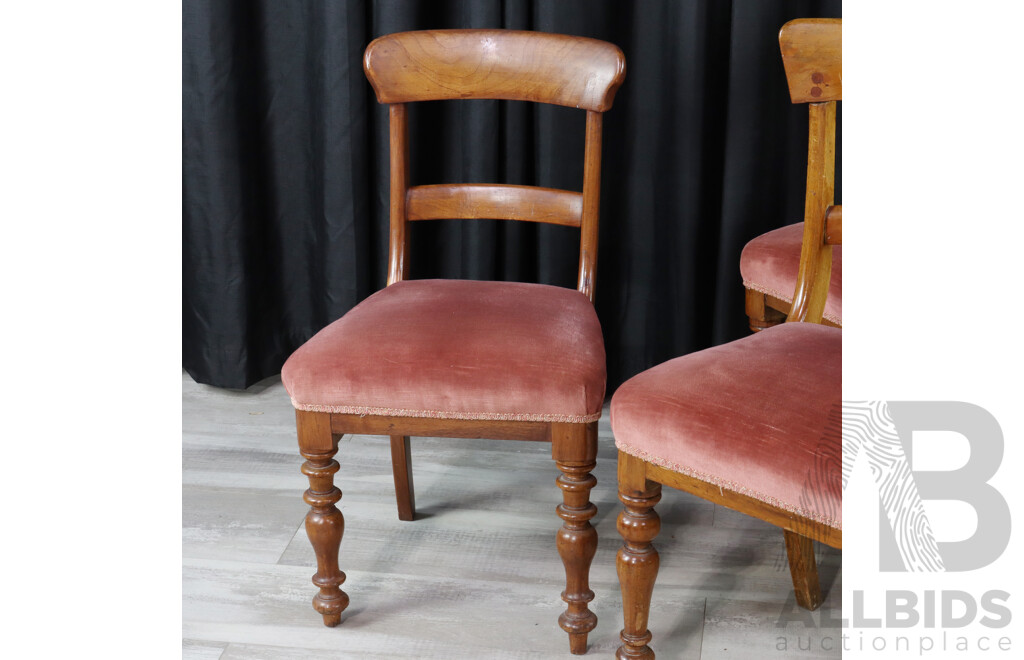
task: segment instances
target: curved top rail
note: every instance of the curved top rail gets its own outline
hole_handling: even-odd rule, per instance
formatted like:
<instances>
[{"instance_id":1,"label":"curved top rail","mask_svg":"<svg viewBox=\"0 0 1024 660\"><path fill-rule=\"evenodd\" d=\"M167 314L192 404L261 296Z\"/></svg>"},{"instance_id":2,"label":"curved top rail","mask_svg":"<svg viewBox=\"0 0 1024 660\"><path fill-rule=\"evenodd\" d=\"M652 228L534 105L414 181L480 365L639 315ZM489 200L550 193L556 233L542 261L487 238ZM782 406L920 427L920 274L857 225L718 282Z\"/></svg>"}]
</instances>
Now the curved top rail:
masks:
<instances>
[{"instance_id":1,"label":"curved top rail","mask_svg":"<svg viewBox=\"0 0 1024 660\"><path fill-rule=\"evenodd\" d=\"M526 31L470 30L431 30L395 33L379 37L369 44L364 54L364 69L380 103L400 103L431 100L464 99L504 99L548 103L600 112L610 109L615 93L625 78L625 59L621 50L611 43L584 37Z\"/></svg>"},{"instance_id":2,"label":"curved top rail","mask_svg":"<svg viewBox=\"0 0 1024 660\"><path fill-rule=\"evenodd\" d=\"M837 101L842 99L842 19L798 19L787 22L779 31L779 41L792 103Z\"/></svg>"}]
</instances>

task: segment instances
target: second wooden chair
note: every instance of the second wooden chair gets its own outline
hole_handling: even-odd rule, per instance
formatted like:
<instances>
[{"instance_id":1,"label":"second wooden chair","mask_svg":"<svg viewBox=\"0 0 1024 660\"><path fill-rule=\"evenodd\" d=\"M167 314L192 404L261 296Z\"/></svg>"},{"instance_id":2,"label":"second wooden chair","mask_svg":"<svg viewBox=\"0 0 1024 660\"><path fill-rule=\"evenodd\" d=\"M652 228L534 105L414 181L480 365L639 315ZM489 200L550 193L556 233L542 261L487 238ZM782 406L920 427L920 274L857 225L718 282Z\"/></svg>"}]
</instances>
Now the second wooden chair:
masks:
<instances>
[{"instance_id":1,"label":"second wooden chair","mask_svg":"<svg viewBox=\"0 0 1024 660\"><path fill-rule=\"evenodd\" d=\"M830 87L838 85L838 71L819 55L835 52L841 29L839 21L813 19L788 22L779 34L794 103L811 100L805 218L792 305L785 323L739 340L671 360L633 377L617 390L611 403L611 422L618 449L618 488L624 507L617 526L625 541L616 558L625 614L617 658L654 659L647 625L659 558L652 544L661 526L655 508L665 484L782 527L797 603L812 610L822 603L812 541L842 548L841 431L840 427L842 330L821 324L829 292L833 245L841 244L841 208L831 206L835 135L835 101Z\"/></svg>"},{"instance_id":2,"label":"second wooden chair","mask_svg":"<svg viewBox=\"0 0 1024 660\"><path fill-rule=\"evenodd\" d=\"M745 291L745 308L751 330L756 332L784 321L790 312L800 259L802 238L806 223L800 222L769 231L749 241L740 254L740 269ZM842 90L841 66L842 58L841 21L837 19L805 19L806 23L792 26L790 31L780 36L780 46L783 52L783 63L790 81L799 78L804 82L798 87L789 87L793 103L818 103L841 100ZM842 245L832 247L832 265L827 299L822 322L837 327L842 326ZM804 38L808 31L828 32L828 37L809 47ZM821 173L831 181L834 174L834 166Z\"/></svg>"}]
</instances>

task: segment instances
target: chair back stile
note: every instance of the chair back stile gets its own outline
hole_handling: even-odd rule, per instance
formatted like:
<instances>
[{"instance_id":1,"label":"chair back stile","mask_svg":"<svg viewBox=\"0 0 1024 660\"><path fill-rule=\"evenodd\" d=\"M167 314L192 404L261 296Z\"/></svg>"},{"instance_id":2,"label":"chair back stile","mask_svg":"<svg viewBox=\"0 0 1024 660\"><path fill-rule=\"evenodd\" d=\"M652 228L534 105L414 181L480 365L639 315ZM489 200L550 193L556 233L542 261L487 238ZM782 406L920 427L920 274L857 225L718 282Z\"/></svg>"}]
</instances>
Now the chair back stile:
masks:
<instances>
[{"instance_id":1,"label":"chair back stile","mask_svg":"<svg viewBox=\"0 0 1024 660\"><path fill-rule=\"evenodd\" d=\"M388 106L389 115L390 211L388 286L406 279L408 275L408 263L406 259L408 244L407 217L407 197L409 162L407 109L405 103L396 103Z\"/></svg>"},{"instance_id":2,"label":"chair back stile","mask_svg":"<svg viewBox=\"0 0 1024 660\"><path fill-rule=\"evenodd\" d=\"M836 121L837 102L842 98L842 25L839 19L804 19L788 23L780 30L779 41L792 103L808 103L809 109L808 149L803 241L792 306L785 322L804 322L821 323L829 290L833 250L832 245L841 244L841 206L833 206L834 195ZM833 228L831 232L826 231L827 225Z\"/></svg>"},{"instance_id":3,"label":"chair back stile","mask_svg":"<svg viewBox=\"0 0 1024 660\"><path fill-rule=\"evenodd\" d=\"M431 30L385 35L368 45L363 66L380 102L389 105L390 159L390 222L388 286L408 278L408 221L487 218L540 222L581 228L577 289L593 302L597 257L602 120L625 76L625 58L618 47L598 40L541 33L500 30ZM453 184L410 186L407 102L453 99L501 99L547 103L586 110L584 169L582 192L503 184Z\"/></svg>"}]
</instances>

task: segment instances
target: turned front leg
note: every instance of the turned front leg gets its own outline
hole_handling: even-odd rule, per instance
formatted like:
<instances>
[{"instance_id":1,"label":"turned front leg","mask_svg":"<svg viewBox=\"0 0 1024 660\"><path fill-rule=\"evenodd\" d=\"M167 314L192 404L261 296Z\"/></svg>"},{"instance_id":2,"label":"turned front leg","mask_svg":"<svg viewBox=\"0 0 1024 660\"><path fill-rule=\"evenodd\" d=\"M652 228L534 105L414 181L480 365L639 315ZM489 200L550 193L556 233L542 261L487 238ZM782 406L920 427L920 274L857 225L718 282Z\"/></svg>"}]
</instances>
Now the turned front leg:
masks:
<instances>
[{"instance_id":1,"label":"turned front leg","mask_svg":"<svg viewBox=\"0 0 1024 660\"><path fill-rule=\"evenodd\" d=\"M309 413L297 411L300 452L306 460L301 471L309 478L310 488L304 492L304 501L312 507L305 518L305 527L317 559L317 571L311 580L320 590L313 600L313 608L320 613L326 626L333 627L340 623L342 611L349 605L349 597L340 587L347 577L339 568L338 559L339 549L344 530L344 517L335 505L341 499L342 493L333 483L333 476L339 469L339 464L332 458L337 452L337 437L330 433L329 415L322 413Z\"/></svg>"},{"instance_id":2,"label":"turned front leg","mask_svg":"<svg viewBox=\"0 0 1024 660\"><path fill-rule=\"evenodd\" d=\"M661 497L661 485L644 479L642 460L619 452L619 498L625 506L617 521L617 528L625 542L618 552L616 565L622 594L624 627L620 634L621 645L615 656L620 660L654 660L655 654L648 645L652 638L648 625L651 598L659 566L659 555L651 542L660 530L660 518L653 508Z\"/></svg>"},{"instance_id":3,"label":"turned front leg","mask_svg":"<svg viewBox=\"0 0 1024 660\"><path fill-rule=\"evenodd\" d=\"M562 473L556 481L563 493L563 503L557 507L557 512L564 522L557 535L557 548L563 562L566 574L566 587L561 596L568 605L567 609L559 618L559 625L570 635L570 651L576 655L586 652L588 633L596 627L597 616L588 609L588 604L595 596L589 585L589 571L597 546L597 534L590 521L597 512L596 506L589 501L589 493L598 480L589 473L597 463L591 461L580 465L570 465L560 462L556 463Z\"/></svg>"},{"instance_id":4,"label":"turned front leg","mask_svg":"<svg viewBox=\"0 0 1024 660\"><path fill-rule=\"evenodd\" d=\"M586 653L588 633L596 627L597 617L587 606L595 596L589 585L589 572L597 546L597 534L590 521L597 512L596 506L590 502L590 493L597 481L591 473L596 464L596 423L572 425L553 425L553 454L561 474L556 482L563 495L563 503L557 507L557 512L563 523L557 534L556 545L566 571L566 587L561 596L568 608L559 618L559 624L569 635L571 654Z\"/></svg>"}]
</instances>

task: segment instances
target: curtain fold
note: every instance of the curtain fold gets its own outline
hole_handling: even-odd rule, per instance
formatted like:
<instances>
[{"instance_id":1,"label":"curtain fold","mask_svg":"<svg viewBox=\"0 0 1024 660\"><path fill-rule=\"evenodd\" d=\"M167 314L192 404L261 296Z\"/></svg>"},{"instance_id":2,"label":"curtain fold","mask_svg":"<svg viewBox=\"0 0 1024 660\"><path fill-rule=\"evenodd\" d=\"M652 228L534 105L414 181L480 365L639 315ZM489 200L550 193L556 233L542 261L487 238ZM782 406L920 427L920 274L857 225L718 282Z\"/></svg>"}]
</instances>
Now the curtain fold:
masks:
<instances>
[{"instance_id":1,"label":"curtain fold","mask_svg":"<svg viewBox=\"0 0 1024 660\"><path fill-rule=\"evenodd\" d=\"M281 2L269 0L185 0L183 7L183 367L199 382L240 389L277 372L292 350L386 283L388 221L387 109L377 103L362 71L362 51L373 37L396 31L433 28L511 28L577 34L615 42L627 55L627 78L604 122L601 223L596 306L605 332L610 392L626 378L661 361L744 335L747 331L738 261L744 242L767 230L802 220L807 106L790 104L777 42L778 28L793 17L840 16L841 2L778 0L645 0L541 0ZM584 113L572 109L499 101L419 103L410 110L411 183L506 182L581 190ZM411 276L530 281L575 287L579 236L572 228L494 221L439 221L412 225Z\"/></svg>"}]
</instances>

